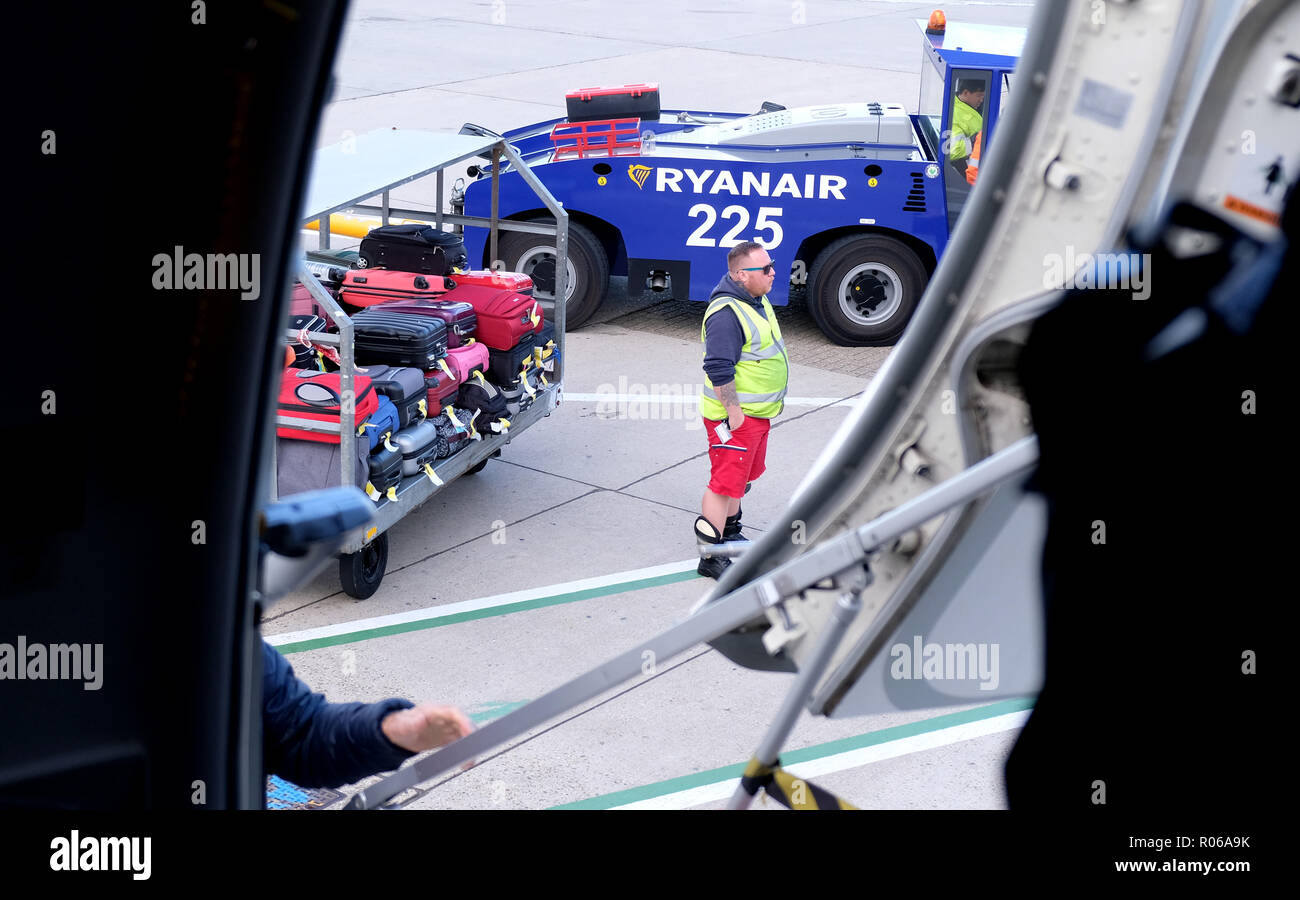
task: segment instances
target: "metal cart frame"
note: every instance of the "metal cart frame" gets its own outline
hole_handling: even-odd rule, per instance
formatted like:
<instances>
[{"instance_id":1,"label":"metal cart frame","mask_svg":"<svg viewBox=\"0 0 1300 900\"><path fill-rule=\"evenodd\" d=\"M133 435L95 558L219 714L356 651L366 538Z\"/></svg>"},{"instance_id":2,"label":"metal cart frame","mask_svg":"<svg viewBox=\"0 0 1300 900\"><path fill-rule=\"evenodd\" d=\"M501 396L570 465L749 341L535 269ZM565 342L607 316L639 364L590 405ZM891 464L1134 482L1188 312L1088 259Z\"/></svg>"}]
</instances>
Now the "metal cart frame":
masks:
<instances>
[{"instance_id":1,"label":"metal cart frame","mask_svg":"<svg viewBox=\"0 0 1300 900\"><path fill-rule=\"evenodd\" d=\"M440 229L444 223L489 227L493 260L500 229L556 235L556 298L565 297L567 273L568 214L507 142L493 133L451 135L426 132L375 131L316 151L303 224L318 220L321 249L329 248L329 215L344 209L378 213L385 225L391 216L430 219ZM511 426L506 434L490 434L432 466L433 474L405 477L396 488L397 502L384 498L378 501L375 517L360 536L342 545L341 554L358 553L386 534L387 530L460 475L491 458L516 437L559 406L564 374L562 363L558 379L538 392L531 406L511 418ZM555 225L500 220L495 190L490 218L443 213L445 169L476 156L490 159L494 175L499 173L503 156L513 165L557 221ZM341 485L356 486L353 477L356 431L353 384L355 374L354 327L350 318L324 288L304 262L297 272L298 278L339 327L338 334L312 335L313 343L338 346L340 357L341 420L339 425L277 414L277 425L340 436ZM435 212L392 208L390 201L392 189L432 175L437 179ZM563 360L566 317L564 302L556 302L553 314L558 359ZM382 200L378 207L362 203L376 196ZM292 339L298 332L287 328L286 335Z\"/></svg>"}]
</instances>

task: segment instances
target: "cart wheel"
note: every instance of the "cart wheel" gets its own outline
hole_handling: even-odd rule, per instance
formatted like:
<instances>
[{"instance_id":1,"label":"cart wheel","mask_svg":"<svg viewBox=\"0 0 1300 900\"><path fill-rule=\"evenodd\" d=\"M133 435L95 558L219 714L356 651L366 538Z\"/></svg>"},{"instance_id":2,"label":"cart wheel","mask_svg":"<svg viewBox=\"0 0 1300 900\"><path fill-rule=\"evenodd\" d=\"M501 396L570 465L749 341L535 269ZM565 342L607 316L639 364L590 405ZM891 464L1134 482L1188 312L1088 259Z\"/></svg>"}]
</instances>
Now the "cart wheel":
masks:
<instances>
[{"instance_id":1,"label":"cart wheel","mask_svg":"<svg viewBox=\"0 0 1300 900\"><path fill-rule=\"evenodd\" d=\"M356 263L356 268L363 269L371 267L371 261L368 256L359 254Z\"/></svg>"},{"instance_id":2,"label":"cart wheel","mask_svg":"<svg viewBox=\"0 0 1300 900\"><path fill-rule=\"evenodd\" d=\"M368 599L378 590L384 574L388 555L388 533L383 533L356 553L341 555L339 561L340 580L344 591L350 596L356 599Z\"/></svg>"},{"instance_id":3,"label":"cart wheel","mask_svg":"<svg viewBox=\"0 0 1300 900\"><path fill-rule=\"evenodd\" d=\"M465 474L470 475L476 474L481 471L487 464L488 460L484 459L475 465L466 470Z\"/></svg>"}]
</instances>

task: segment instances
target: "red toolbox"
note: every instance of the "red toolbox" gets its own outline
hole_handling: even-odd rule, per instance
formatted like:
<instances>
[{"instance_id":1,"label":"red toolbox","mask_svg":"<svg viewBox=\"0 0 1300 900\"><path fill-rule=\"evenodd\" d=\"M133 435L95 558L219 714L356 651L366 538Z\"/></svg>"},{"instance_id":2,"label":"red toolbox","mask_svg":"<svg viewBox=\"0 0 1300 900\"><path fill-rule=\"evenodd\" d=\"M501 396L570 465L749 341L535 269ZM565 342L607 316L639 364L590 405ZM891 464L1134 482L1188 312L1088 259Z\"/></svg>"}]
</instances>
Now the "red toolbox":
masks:
<instances>
[{"instance_id":1,"label":"red toolbox","mask_svg":"<svg viewBox=\"0 0 1300 900\"><path fill-rule=\"evenodd\" d=\"M571 91L566 94L567 119L576 122L621 118L634 118L658 120L660 116L659 86L656 82L609 87L590 87Z\"/></svg>"}]
</instances>

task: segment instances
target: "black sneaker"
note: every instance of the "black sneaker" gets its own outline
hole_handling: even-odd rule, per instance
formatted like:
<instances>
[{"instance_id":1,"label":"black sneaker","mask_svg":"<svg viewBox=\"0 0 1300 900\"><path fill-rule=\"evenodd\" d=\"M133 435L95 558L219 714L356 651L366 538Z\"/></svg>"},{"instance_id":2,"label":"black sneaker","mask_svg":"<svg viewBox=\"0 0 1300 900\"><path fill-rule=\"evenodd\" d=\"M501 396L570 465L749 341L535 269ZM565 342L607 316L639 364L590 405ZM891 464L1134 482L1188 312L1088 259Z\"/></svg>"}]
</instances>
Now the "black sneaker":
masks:
<instances>
[{"instance_id":1,"label":"black sneaker","mask_svg":"<svg viewBox=\"0 0 1300 900\"><path fill-rule=\"evenodd\" d=\"M697 572L702 576L712 578L717 580L721 575L732 563L731 558L715 557L709 557L707 558L702 558L697 568Z\"/></svg>"}]
</instances>

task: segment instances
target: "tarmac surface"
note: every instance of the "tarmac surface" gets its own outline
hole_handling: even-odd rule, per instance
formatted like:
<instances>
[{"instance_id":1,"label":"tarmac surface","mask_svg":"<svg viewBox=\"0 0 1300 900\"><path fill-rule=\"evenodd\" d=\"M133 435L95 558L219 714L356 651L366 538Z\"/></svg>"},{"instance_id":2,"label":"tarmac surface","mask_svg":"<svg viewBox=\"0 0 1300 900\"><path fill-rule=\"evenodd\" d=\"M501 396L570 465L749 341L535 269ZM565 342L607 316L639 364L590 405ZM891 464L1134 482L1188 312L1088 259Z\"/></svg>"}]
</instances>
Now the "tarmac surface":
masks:
<instances>
[{"instance_id":1,"label":"tarmac surface","mask_svg":"<svg viewBox=\"0 0 1300 900\"><path fill-rule=\"evenodd\" d=\"M675 624L712 584L696 575L692 526L708 476L707 448L694 399L702 383L699 304L628 295L626 279L617 279L592 322L567 336L564 400L551 416L515 438L481 473L454 481L391 530L388 571L377 594L362 602L341 593L335 565L269 610L263 628L309 685L336 701L400 696L461 706L479 725L506 713ZM563 114L563 93L578 86L659 81L664 106L706 110L755 109L767 98L788 106L845 99L893 100L915 109L921 53L915 19L926 17L935 5L894 2L736 2L669 0L652 4L503 0L463 4L432 19L421 2L355 2L336 67L337 85L317 139L320 147L379 127L455 132L468 120L499 131ZM469 771L443 777L402 799L408 808L720 808L790 688L792 675L750 672L702 644L492 752ZM802 714L782 757L792 770L863 808L1005 808L1001 767L1029 710L1028 700L839 720ZM766 474L742 504L747 532L771 528L794 489L889 353L889 348L842 348L825 339L801 305L778 311L792 364L787 409L773 424ZM1026 25L1031 3L942 3L950 21ZM433 185L432 178L396 191L394 205L432 209Z\"/></svg>"}]
</instances>

